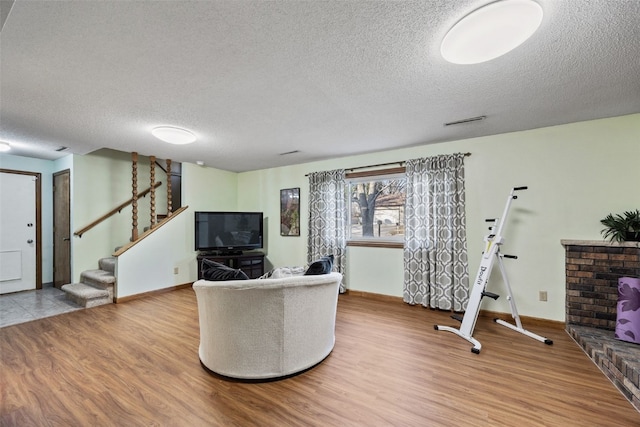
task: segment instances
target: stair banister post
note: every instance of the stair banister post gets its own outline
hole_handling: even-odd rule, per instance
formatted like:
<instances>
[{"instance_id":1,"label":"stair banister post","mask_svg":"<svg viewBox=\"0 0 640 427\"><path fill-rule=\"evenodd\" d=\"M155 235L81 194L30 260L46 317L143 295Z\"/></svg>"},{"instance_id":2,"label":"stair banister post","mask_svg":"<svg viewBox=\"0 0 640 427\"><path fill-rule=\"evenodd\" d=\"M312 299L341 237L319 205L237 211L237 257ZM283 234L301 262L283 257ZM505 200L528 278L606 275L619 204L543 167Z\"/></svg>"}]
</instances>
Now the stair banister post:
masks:
<instances>
[{"instance_id":1,"label":"stair banister post","mask_svg":"<svg viewBox=\"0 0 640 427\"><path fill-rule=\"evenodd\" d=\"M138 152L132 152L132 236L131 238L133 242L138 239L137 206L138 195L137 188L137 170Z\"/></svg>"},{"instance_id":2,"label":"stair banister post","mask_svg":"<svg viewBox=\"0 0 640 427\"><path fill-rule=\"evenodd\" d=\"M166 162L167 168L166 167L167 183L167 217L170 217L172 214L172 202L171 169L171 160L167 158Z\"/></svg>"},{"instance_id":3,"label":"stair banister post","mask_svg":"<svg viewBox=\"0 0 640 427\"><path fill-rule=\"evenodd\" d=\"M150 156L150 189L151 187L150 196L150 229L154 228L156 224L155 199L155 168L156 156Z\"/></svg>"}]
</instances>

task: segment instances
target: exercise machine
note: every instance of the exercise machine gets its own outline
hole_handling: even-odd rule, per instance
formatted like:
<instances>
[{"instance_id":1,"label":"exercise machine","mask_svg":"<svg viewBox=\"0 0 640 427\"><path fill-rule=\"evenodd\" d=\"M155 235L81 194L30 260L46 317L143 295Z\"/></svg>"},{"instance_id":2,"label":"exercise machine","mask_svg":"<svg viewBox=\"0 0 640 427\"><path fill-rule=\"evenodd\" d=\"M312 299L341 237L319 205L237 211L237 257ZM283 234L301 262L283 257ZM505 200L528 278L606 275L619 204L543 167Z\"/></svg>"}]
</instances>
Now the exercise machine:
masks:
<instances>
[{"instance_id":1,"label":"exercise machine","mask_svg":"<svg viewBox=\"0 0 640 427\"><path fill-rule=\"evenodd\" d=\"M464 316L454 315L450 317L461 322L460 329L448 326L434 325L434 329L452 332L473 344L471 351L478 354L482 347L480 342L473 337L473 333L480 309L482 298L487 297L497 300L499 295L486 291L486 289L495 261L499 268L508 293L507 299L510 305L512 316L515 321L515 325L498 318L493 320L499 324L549 345L554 344L551 340L533 333L523 328L516 306L503 262L503 258L517 259L517 256L500 254L500 247L504 242L503 234L508 214L513 200L518 199L514 192L528 189L524 186L512 188L507 200L502 216L498 218L485 220L494 224L489 228L490 232L484 239L485 247L477 274L472 287L471 293Z\"/></svg>"}]
</instances>

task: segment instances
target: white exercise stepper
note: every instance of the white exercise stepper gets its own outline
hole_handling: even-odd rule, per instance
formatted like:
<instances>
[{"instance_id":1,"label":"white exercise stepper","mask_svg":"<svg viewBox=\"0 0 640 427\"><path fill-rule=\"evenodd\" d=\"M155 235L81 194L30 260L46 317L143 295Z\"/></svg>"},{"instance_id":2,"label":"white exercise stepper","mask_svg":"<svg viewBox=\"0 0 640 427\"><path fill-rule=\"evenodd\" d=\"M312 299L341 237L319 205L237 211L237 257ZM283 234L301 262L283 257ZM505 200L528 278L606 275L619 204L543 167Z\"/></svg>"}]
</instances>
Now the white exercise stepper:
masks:
<instances>
[{"instance_id":1,"label":"white exercise stepper","mask_svg":"<svg viewBox=\"0 0 640 427\"><path fill-rule=\"evenodd\" d=\"M500 296L485 290L495 261L498 263L508 294L507 298L510 304L511 312L516 324L514 325L498 318L493 320L497 323L549 345L554 344L551 340L533 333L523 328L521 322L506 273L502 259L507 258L517 259L512 255L505 255L500 253L500 246L504 243L503 231L512 201L518 197L514 193L521 190L527 190L527 186L512 188L506 203L503 213L500 218L485 220L494 224L490 228L490 233L484 239L486 244L478 272L473 285L467 308L463 317L455 315L450 317L462 322L459 329L447 326L434 325L435 330L442 330L452 332L458 335L473 344L471 351L477 354L481 352L481 343L472 336L479 313L482 300L484 296L496 299Z\"/></svg>"}]
</instances>

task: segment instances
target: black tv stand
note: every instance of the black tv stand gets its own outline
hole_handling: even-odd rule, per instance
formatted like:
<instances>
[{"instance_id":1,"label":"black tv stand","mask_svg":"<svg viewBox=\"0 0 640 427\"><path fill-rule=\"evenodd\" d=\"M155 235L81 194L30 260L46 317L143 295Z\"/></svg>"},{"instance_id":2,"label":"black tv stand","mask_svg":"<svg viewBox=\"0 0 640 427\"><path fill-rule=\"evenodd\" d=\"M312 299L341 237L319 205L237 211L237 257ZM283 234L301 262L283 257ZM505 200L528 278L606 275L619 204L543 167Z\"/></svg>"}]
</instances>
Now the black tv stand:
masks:
<instances>
[{"instance_id":1,"label":"black tv stand","mask_svg":"<svg viewBox=\"0 0 640 427\"><path fill-rule=\"evenodd\" d=\"M241 250L214 250L212 251L201 251L200 250L199 255L206 256L236 256L243 255L243 251Z\"/></svg>"},{"instance_id":2,"label":"black tv stand","mask_svg":"<svg viewBox=\"0 0 640 427\"><path fill-rule=\"evenodd\" d=\"M242 270L251 279L258 278L264 274L264 253L260 252L248 252L244 253L241 251L216 251L214 252L200 252L197 257L197 263L198 279L202 279L202 260L206 259L220 263L232 268Z\"/></svg>"}]
</instances>

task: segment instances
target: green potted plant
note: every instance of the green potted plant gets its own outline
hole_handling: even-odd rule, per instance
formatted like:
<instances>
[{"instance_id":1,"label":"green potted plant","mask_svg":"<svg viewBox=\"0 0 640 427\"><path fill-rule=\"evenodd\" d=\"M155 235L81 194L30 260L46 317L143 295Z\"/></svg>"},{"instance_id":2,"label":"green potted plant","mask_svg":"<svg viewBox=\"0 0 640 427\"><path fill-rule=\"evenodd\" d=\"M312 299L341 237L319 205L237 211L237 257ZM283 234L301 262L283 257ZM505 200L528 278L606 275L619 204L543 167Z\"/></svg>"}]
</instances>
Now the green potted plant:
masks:
<instances>
[{"instance_id":1,"label":"green potted plant","mask_svg":"<svg viewBox=\"0 0 640 427\"><path fill-rule=\"evenodd\" d=\"M640 241L640 210L636 210L634 211L626 211L622 214L608 214L600 223L606 227L601 232L604 238L613 241L621 242L626 241Z\"/></svg>"}]
</instances>

